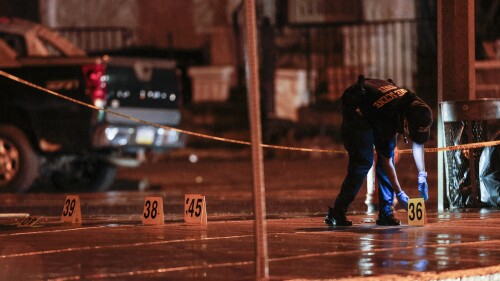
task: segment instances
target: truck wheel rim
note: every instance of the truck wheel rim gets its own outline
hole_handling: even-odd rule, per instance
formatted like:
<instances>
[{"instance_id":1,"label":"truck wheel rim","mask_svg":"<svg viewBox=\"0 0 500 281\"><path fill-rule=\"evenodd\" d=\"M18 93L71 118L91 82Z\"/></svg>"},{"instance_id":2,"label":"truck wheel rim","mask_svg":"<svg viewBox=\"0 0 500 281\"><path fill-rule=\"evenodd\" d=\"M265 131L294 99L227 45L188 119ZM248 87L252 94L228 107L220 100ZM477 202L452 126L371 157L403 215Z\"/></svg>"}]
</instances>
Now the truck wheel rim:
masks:
<instances>
[{"instance_id":1,"label":"truck wheel rim","mask_svg":"<svg viewBox=\"0 0 500 281\"><path fill-rule=\"evenodd\" d=\"M0 138L0 184L4 185L12 181L19 169L19 152L17 148L9 141L5 139Z\"/></svg>"}]
</instances>

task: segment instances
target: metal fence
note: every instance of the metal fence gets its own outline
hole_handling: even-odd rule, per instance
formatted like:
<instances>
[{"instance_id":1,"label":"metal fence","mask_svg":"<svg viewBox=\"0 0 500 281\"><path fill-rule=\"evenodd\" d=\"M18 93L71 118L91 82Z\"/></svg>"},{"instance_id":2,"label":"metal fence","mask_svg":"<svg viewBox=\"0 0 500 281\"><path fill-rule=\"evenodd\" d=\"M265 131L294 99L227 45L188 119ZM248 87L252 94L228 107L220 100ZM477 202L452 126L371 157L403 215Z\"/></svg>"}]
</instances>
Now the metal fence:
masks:
<instances>
[{"instance_id":1,"label":"metal fence","mask_svg":"<svg viewBox=\"0 0 500 281\"><path fill-rule=\"evenodd\" d=\"M306 69L308 76L308 90L312 96L311 102L315 99L317 95L323 95L330 100L335 100L339 98L343 90L354 81L359 74L364 74L368 77L391 78L399 85L414 90L417 68L417 23L413 20L394 20L381 22L311 26L287 26L276 32L275 43L277 59L276 68L285 68ZM123 27L66 27L57 29L61 34L89 52L115 49L130 46L133 40L133 34L131 30Z\"/></svg>"},{"instance_id":2,"label":"metal fence","mask_svg":"<svg viewBox=\"0 0 500 281\"><path fill-rule=\"evenodd\" d=\"M89 52L118 49L132 45L133 34L130 29L122 27L63 27L61 28L55 28L59 33L81 48Z\"/></svg>"},{"instance_id":3,"label":"metal fence","mask_svg":"<svg viewBox=\"0 0 500 281\"><path fill-rule=\"evenodd\" d=\"M415 75L417 70L416 57L417 37L416 22L412 20L393 21L325 26L313 26L293 27L287 36L294 35L301 39L296 40L296 44L283 47L278 45L278 67L296 67L308 69L310 74L309 87L312 92L326 92L328 99L337 99L345 88L355 80L357 76L362 73L369 77L386 78L391 78L399 85L412 89L415 87ZM290 56L301 57L293 61L300 62L292 66Z\"/></svg>"}]
</instances>

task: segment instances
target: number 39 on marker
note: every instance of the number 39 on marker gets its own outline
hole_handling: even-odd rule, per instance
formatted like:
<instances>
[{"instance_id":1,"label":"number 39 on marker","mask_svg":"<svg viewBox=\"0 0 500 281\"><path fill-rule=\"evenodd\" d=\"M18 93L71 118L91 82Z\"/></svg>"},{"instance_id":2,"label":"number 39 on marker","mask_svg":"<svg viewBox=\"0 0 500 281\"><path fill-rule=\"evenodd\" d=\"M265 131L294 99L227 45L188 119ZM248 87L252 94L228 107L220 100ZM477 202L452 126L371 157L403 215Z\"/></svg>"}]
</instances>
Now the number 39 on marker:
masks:
<instances>
[{"instance_id":1,"label":"number 39 on marker","mask_svg":"<svg viewBox=\"0 0 500 281\"><path fill-rule=\"evenodd\" d=\"M205 226L207 225L207 220L206 201L204 196L197 194L186 194L184 202L184 219L185 223L190 224L195 224Z\"/></svg>"},{"instance_id":2,"label":"number 39 on marker","mask_svg":"<svg viewBox=\"0 0 500 281\"><path fill-rule=\"evenodd\" d=\"M413 198L415 199L410 199L408 202L408 225L411 226L423 226L426 222L426 215L425 204L423 198Z\"/></svg>"},{"instance_id":3,"label":"number 39 on marker","mask_svg":"<svg viewBox=\"0 0 500 281\"><path fill-rule=\"evenodd\" d=\"M80 200L78 196L72 195L67 195L64 203L61 217L61 221L64 223L73 223L77 224L82 223L81 211Z\"/></svg>"}]
</instances>

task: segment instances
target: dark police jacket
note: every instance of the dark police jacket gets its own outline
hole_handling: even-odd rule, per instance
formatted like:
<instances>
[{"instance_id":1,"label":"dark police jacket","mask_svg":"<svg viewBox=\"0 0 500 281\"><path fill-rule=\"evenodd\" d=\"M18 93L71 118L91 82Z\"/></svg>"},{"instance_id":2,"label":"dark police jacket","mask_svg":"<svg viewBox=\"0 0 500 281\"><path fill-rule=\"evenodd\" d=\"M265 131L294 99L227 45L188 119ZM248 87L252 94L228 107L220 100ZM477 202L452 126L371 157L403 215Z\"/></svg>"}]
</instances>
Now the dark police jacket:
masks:
<instances>
[{"instance_id":1,"label":"dark police jacket","mask_svg":"<svg viewBox=\"0 0 500 281\"><path fill-rule=\"evenodd\" d=\"M343 93L342 100L342 108L344 118L353 119L362 119L368 121L364 124L368 124L374 129L374 133L380 137L388 140L395 137L397 133L403 133L405 113L408 109L412 101L419 99L415 94L406 89L398 87L393 83L389 81L378 79L370 79L365 79L362 87L357 83L352 85Z\"/></svg>"}]
</instances>

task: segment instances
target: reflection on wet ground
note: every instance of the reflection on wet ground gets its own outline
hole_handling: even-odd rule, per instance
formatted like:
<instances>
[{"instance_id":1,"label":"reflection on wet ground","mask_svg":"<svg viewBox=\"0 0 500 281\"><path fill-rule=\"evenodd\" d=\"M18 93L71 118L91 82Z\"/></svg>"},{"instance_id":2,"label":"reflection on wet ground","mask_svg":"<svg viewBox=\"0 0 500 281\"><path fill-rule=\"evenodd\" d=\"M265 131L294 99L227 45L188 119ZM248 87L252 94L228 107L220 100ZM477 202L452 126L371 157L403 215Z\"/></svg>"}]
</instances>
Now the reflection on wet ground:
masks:
<instances>
[{"instance_id":1,"label":"reflection on wet ground","mask_svg":"<svg viewBox=\"0 0 500 281\"><path fill-rule=\"evenodd\" d=\"M3 280L71 280L82 279L189 280L196 279L219 280L254 280L254 225L252 220L234 220L229 216L222 216L210 221L207 227L186 225L176 218L167 219L164 226L142 226L139 215L102 215L98 216L84 216L82 225L62 225L59 217L42 217L34 227L20 227L16 225L22 218L6 217L0 218L0 275ZM281 218L271 219L267 222L270 277L275 280L292 279L314 279L368 277L375 277L385 280L397 277L422 280L480 276L500 277L500 212L489 210L481 212L476 210L468 212L428 213L428 224L422 227L410 227L406 225L406 213L398 212L397 216L405 223L400 227L383 227L367 222L376 218L368 214L350 215L356 225L352 227L328 227L323 224L323 217Z\"/></svg>"},{"instance_id":2,"label":"reflection on wet ground","mask_svg":"<svg viewBox=\"0 0 500 281\"><path fill-rule=\"evenodd\" d=\"M121 171L119 180L113 191L105 193L80 193L83 224L63 225L60 219L66 194L58 193L0 194L0 280L255 280L255 259L254 224L252 220L251 167L247 161L225 161L205 162L201 160L195 164L187 162L169 162L147 165L140 169ZM482 209L436 212L436 176L429 175L430 200L426 205L428 212L426 225L419 227L407 227L407 213L396 207L396 215L404 224L397 227L375 226L376 214L366 213L365 194L360 193L347 214L356 224L352 227L326 227L323 222L325 211L337 193L343 176L343 159L315 159L307 161L290 160L266 162L266 184L267 230L269 272L272 280L297 279L331 279L372 277L383 280L403 279L410 280L458 279L471 280L479 276L485 276L491 280L500 280L500 210ZM188 193L206 194L208 224L207 228L183 224L184 195ZM162 196L164 205L166 224L159 226L142 226L141 218L145 196ZM415 173L403 168L399 179L412 198L416 194ZM31 227L19 227L18 223L29 215L38 217L39 221ZM149 189L136 188L146 178L150 185Z\"/></svg>"}]
</instances>

